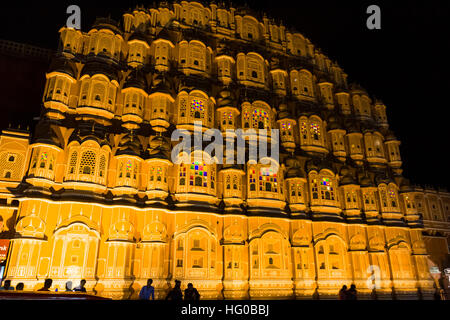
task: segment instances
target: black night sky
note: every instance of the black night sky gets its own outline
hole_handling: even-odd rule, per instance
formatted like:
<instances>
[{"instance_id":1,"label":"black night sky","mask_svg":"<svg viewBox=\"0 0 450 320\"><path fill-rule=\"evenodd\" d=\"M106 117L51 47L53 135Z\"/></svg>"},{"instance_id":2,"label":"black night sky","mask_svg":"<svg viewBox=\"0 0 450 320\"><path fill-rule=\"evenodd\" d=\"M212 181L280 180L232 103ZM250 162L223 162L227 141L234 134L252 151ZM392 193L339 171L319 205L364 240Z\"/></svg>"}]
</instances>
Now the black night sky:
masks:
<instances>
[{"instance_id":1,"label":"black night sky","mask_svg":"<svg viewBox=\"0 0 450 320\"><path fill-rule=\"evenodd\" d=\"M449 71L450 11L450 0L347 1L303 0L294 1L278 0L247 0L248 7L266 12L269 16L282 21L287 26L293 26L324 51L332 60L336 60L349 76L349 81L358 83L368 90L369 94L382 100L386 104L390 128L402 142L401 149L404 174L413 183L450 188L450 173L448 157L449 124L446 111L449 106L450 75ZM79 4L82 14L82 30L87 32L97 16L109 16L119 21L124 10L139 4L149 4L153 1L85 1L72 0L68 1L3 1L0 10L0 38L55 49L58 42L58 30L67 20L66 7L71 4ZM371 3L381 7L381 30L367 30L366 25L366 9ZM9 77L0 69L0 83ZM2 110L13 106L0 105ZM232 1L237 4L242 1Z\"/></svg>"}]
</instances>

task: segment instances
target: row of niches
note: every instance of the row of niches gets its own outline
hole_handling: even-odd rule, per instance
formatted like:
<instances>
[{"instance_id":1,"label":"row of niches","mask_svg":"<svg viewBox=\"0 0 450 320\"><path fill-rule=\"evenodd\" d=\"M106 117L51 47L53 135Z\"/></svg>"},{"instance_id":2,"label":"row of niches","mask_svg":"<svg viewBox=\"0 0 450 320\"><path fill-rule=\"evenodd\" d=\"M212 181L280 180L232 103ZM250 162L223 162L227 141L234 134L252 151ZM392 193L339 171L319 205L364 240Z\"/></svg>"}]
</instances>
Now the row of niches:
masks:
<instances>
[{"instance_id":1,"label":"row of niches","mask_svg":"<svg viewBox=\"0 0 450 320\"><path fill-rule=\"evenodd\" d=\"M226 84L236 81L258 87L273 88L280 95L286 95L289 81L292 95L297 95L304 91L304 87L299 87L300 82L295 84L295 79L299 77L292 69L307 69L314 70L315 75L330 81L339 87L347 88L347 77L341 68L324 64L322 59L318 56L307 63L284 56L264 53L256 48L247 48L230 44L219 44L213 49L200 40L183 40L173 43L169 40L159 38L154 40L149 44L143 40L134 39L121 44L117 38L109 40L101 40L109 34L102 36L91 35L90 43L79 43L80 52L69 49L76 45L67 40L63 44L62 52L69 60L76 54L77 60L88 61L94 57L101 57L106 63L125 64L130 68L153 68L160 72L165 72L177 70L189 75L199 75L207 78L211 78ZM305 95L312 96L314 92L306 92ZM69 32L77 32L73 30Z\"/></svg>"},{"instance_id":2,"label":"row of niches","mask_svg":"<svg viewBox=\"0 0 450 320\"><path fill-rule=\"evenodd\" d=\"M188 194L197 195L196 200L218 205L220 199L233 199L233 205L242 205L244 199L270 199L273 206L283 208L286 201L290 204L300 205L304 210L307 205L354 209L360 209L364 201L365 210L383 210L387 212L400 212L398 201L398 186L394 183L386 183L384 179L375 181L360 174L358 178L346 168L340 170L340 174L336 174L330 169L321 169L311 162L301 165L297 160L287 159L276 170L274 166L248 163L244 166L230 167L208 163L205 159L206 153L199 162L193 154L190 162L175 164L161 154L144 160L138 154L116 152L115 156L107 145L100 146L92 140L87 140L80 145L77 141L70 143L65 151L39 144L33 149L30 165L27 169L27 182L41 186L43 179L49 188L55 183L65 185L68 189L94 185L105 194L109 189L116 196L126 195L133 196L143 192L149 199L164 199L170 194L180 201L189 199ZM408 204L407 209L415 210L414 205Z\"/></svg>"},{"instance_id":3,"label":"row of niches","mask_svg":"<svg viewBox=\"0 0 450 320\"><path fill-rule=\"evenodd\" d=\"M60 29L63 50L74 54L91 52L97 54L101 52L110 54L112 58L118 60L121 52L127 49L125 44L118 41L140 42L146 47L152 38L160 37L173 43L178 39L190 36L185 27L181 27L176 18L172 17L165 23L158 26L151 27L151 18L147 15L136 12L124 15L124 30L114 21L110 19L98 19L91 30L87 33L64 27ZM311 42L298 32L287 30L282 26L278 27L270 22L270 28L260 23L251 16L237 17L236 30L228 32L221 27L222 34L220 35L196 28L195 33L203 38L218 39L232 39L243 46L242 40L247 40L247 44L261 47L261 39L265 42L262 46L270 50L299 57L314 59L321 70L335 68L340 69L338 65L320 52ZM193 18L190 24L198 27L200 25L192 22L200 20ZM95 47L98 40L102 44L100 49ZM183 22L189 23L189 19L182 18ZM95 40L100 35L101 39ZM269 24L266 18L265 24Z\"/></svg>"},{"instance_id":4,"label":"row of niches","mask_svg":"<svg viewBox=\"0 0 450 320\"><path fill-rule=\"evenodd\" d=\"M254 95L252 105L259 104L267 112L272 123L277 119L296 119L301 112L309 110L317 112L324 110L334 111L341 116L351 116L361 121L365 120L374 122L379 127L388 128L385 104L377 100L374 104L365 92L355 88L350 92L335 92L331 83L315 83L311 74L307 70L293 71L293 83L297 83L306 90L289 100L270 95L266 92L251 91L248 87L231 88L213 85L210 89L197 89L180 80L156 73L151 76L132 71L125 79L120 80L104 73L83 74L78 78L60 70L48 73L43 97L44 107L53 111L54 117L61 118L66 113L90 114L112 120L116 116L122 117L122 121L138 124L158 119L166 122L165 128L169 123L176 124L193 123L193 121L204 121L203 125L207 127L218 127L219 123L214 122L214 118L222 118L224 114L217 114L216 111L231 112L234 124L238 118L244 116L245 101L251 101L247 96L247 92ZM258 126L245 126L246 121L241 120L242 128L264 129ZM190 117L190 110L194 108L198 109ZM263 99L258 103L257 99ZM216 92L215 96L210 95Z\"/></svg>"}]
</instances>

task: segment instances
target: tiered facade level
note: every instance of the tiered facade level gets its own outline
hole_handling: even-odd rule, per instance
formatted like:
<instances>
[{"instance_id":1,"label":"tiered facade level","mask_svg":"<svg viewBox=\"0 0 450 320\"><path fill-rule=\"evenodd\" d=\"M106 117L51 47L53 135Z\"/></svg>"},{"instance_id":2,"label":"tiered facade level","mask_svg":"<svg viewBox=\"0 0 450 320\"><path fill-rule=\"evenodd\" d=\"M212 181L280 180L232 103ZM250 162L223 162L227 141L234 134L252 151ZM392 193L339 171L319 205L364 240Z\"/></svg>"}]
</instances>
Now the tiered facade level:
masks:
<instances>
[{"instance_id":1,"label":"tiered facade level","mask_svg":"<svg viewBox=\"0 0 450 320\"><path fill-rule=\"evenodd\" d=\"M370 297L368 266L375 265L380 269L378 297L429 297L434 291L429 271L421 214L424 193L413 189L402 175L399 142L388 128L384 103L371 99L365 90L355 85L347 85L347 74L300 34L248 9L225 8L221 5L182 1L149 9L139 8L126 12L120 25L109 19L98 19L89 33L61 27L60 48L47 75L42 115L31 143L28 134L19 130L3 130L0 142L2 212L2 227L13 230L6 277L14 283L23 282L26 288L39 287L47 276L61 289L66 281L85 278L89 289L99 295L117 298L133 298L148 278L153 278L157 297L164 297L169 282L175 279L194 283L204 298L288 298L335 297L342 284L355 283L361 296ZM169 155L175 144L170 138L174 129L193 130L194 121L201 121L204 129L280 129L280 159L278 172L260 163L248 162L244 165L223 165L194 161L194 152L179 155L192 160L190 164L174 164ZM436 214L448 215L449 194L436 194ZM226 135L228 141L234 141L233 135Z\"/></svg>"}]
</instances>

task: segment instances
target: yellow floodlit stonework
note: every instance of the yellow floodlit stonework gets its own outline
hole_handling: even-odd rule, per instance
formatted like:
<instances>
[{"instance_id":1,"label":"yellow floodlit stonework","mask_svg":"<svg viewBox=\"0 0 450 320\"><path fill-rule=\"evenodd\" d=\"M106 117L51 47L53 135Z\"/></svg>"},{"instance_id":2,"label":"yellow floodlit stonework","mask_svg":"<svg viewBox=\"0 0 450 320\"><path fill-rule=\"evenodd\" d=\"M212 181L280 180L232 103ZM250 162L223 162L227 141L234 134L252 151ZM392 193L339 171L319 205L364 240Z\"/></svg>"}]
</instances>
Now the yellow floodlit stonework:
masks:
<instances>
[{"instance_id":1,"label":"yellow floodlit stonework","mask_svg":"<svg viewBox=\"0 0 450 320\"><path fill-rule=\"evenodd\" d=\"M376 292L379 298L414 298L433 296L434 284L429 272L429 256L423 236L424 228L421 215L429 214L422 197L433 196L441 205L432 218L424 216L425 220L442 220L444 230L449 230L444 218L448 213L449 195L445 193L426 195L426 191L413 188L402 175L398 140L388 128L385 105L381 101L373 100L363 88L348 82L344 71L301 34L249 9L224 7L213 3L207 6L194 1L183 1L151 8L137 8L125 13L120 23L107 19L97 19L88 33L64 27L60 29L60 46L48 72L42 103L43 112L34 134L15 129L3 130L0 139L0 162L1 232L9 232L11 242L5 277L15 285L22 281L27 289L40 288L45 278L53 278L53 287L63 291L66 281L87 280L87 289L95 294L116 299L135 298L149 277L153 279L157 298L165 298L169 284L178 279L185 285L191 281L205 299L286 299L335 298L342 285L356 284L360 297L370 298L372 293L370 265L377 269ZM173 162L171 151L177 142L170 139L174 129L194 130L194 121L200 121L204 130L280 129L280 159L269 159L279 167L278 172L266 164L251 162L243 164L218 164L195 160L194 152L179 155L189 161L179 164ZM226 139L236 140L230 132Z\"/></svg>"}]
</instances>

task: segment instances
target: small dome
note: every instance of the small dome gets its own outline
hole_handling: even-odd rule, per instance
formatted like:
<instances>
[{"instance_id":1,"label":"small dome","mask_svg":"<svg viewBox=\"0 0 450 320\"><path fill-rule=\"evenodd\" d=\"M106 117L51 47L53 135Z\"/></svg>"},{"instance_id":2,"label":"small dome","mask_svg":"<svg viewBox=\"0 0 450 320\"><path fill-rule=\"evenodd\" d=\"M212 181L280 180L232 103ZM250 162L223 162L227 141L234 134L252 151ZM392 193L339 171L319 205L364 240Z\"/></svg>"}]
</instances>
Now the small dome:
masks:
<instances>
[{"instance_id":1,"label":"small dome","mask_svg":"<svg viewBox=\"0 0 450 320\"><path fill-rule=\"evenodd\" d=\"M142 147L140 140L134 133L135 132L129 132L123 136L120 141L118 150L115 155L128 155L139 156L141 155Z\"/></svg>"},{"instance_id":2,"label":"small dome","mask_svg":"<svg viewBox=\"0 0 450 320\"><path fill-rule=\"evenodd\" d=\"M388 130L385 135L385 141L396 141L397 139L393 132L390 130Z\"/></svg>"},{"instance_id":3,"label":"small dome","mask_svg":"<svg viewBox=\"0 0 450 320\"><path fill-rule=\"evenodd\" d=\"M61 143L59 138L56 133L52 128L51 123L50 121L40 121L37 125L35 133L35 142L38 143L42 143L56 146L60 148L61 148Z\"/></svg>"},{"instance_id":4,"label":"small dome","mask_svg":"<svg viewBox=\"0 0 450 320\"><path fill-rule=\"evenodd\" d=\"M123 34L119 27L119 23L113 19L109 17L97 17L94 23L92 28L97 30L106 29L113 31L115 34L119 34L121 35Z\"/></svg>"},{"instance_id":5,"label":"small dome","mask_svg":"<svg viewBox=\"0 0 450 320\"><path fill-rule=\"evenodd\" d=\"M143 32L139 31L136 31L132 33L128 40L128 42L132 40L139 40L148 43L147 38Z\"/></svg>"},{"instance_id":6,"label":"small dome","mask_svg":"<svg viewBox=\"0 0 450 320\"><path fill-rule=\"evenodd\" d=\"M223 88L218 94L216 98L217 106L217 107L234 106L234 97L232 93L228 88Z\"/></svg>"},{"instance_id":7,"label":"small dome","mask_svg":"<svg viewBox=\"0 0 450 320\"><path fill-rule=\"evenodd\" d=\"M360 131L359 127L357 123L353 121L347 121L345 125L346 125L347 131L349 133L360 133Z\"/></svg>"},{"instance_id":8,"label":"small dome","mask_svg":"<svg viewBox=\"0 0 450 320\"><path fill-rule=\"evenodd\" d=\"M332 130L342 129L342 126L338 120L334 116L330 116L328 119L327 128L329 131Z\"/></svg>"},{"instance_id":9,"label":"small dome","mask_svg":"<svg viewBox=\"0 0 450 320\"><path fill-rule=\"evenodd\" d=\"M49 73L52 72L57 72L64 73L70 76L75 79L76 79L76 70L72 63L63 56L59 56L54 59L53 59L48 71Z\"/></svg>"},{"instance_id":10,"label":"small dome","mask_svg":"<svg viewBox=\"0 0 450 320\"><path fill-rule=\"evenodd\" d=\"M369 176L365 175L363 176L362 176L359 182L360 186L363 187L374 187L374 184L372 180Z\"/></svg>"},{"instance_id":11,"label":"small dome","mask_svg":"<svg viewBox=\"0 0 450 320\"><path fill-rule=\"evenodd\" d=\"M306 170L308 173L313 170L319 171L319 164L317 160L315 159L311 159L306 162Z\"/></svg>"},{"instance_id":12,"label":"small dome","mask_svg":"<svg viewBox=\"0 0 450 320\"><path fill-rule=\"evenodd\" d=\"M135 69L130 72L130 73L126 79L125 84L124 82L123 88L134 87L134 88L138 88L143 90L147 90L147 82L144 73L139 69Z\"/></svg>"},{"instance_id":13,"label":"small dome","mask_svg":"<svg viewBox=\"0 0 450 320\"><path fill-rule=\"evenodd\" d=\"M81 76L86 75L92 76L96 74L103 74L107 76L110 80L114 80L119 81L118 70L113 65L103 62L95 61L95 56L94 59L90 59L84 66L81 72Z\"/></svg>"},{"instance_id":14,"label":"small dome","mask_svg":"<svg viewBox=\"0 0 450 320\"><path fill-rule=\"evenodd\" d=\"M403 178L400 187L400 192L412 192L413 190L411 186L410 181L409 179Z\"/></svg>"},{"instance_id":15,"label":"small dome","mask_svg":"<svg viewBox=\"0 0 450 320\"><path fill-rule=\"evenodd\" d=\"M166 93L172 96L173 90L172 84L169 78L164 74L159 73L155 73L153 76L152 83L152 92L157 92Z\"/></svg>"},{"instance_id":16,"label":"small dome","mask_svg":"<svg viewBox=\"0 0 450 320\"><path fill-rule=\"evenodd\" d=\"M350 171L340 179L340 185L352 185L357 184L356 180L353 177L353 176Z\"/></svg>"}]
</instances>

